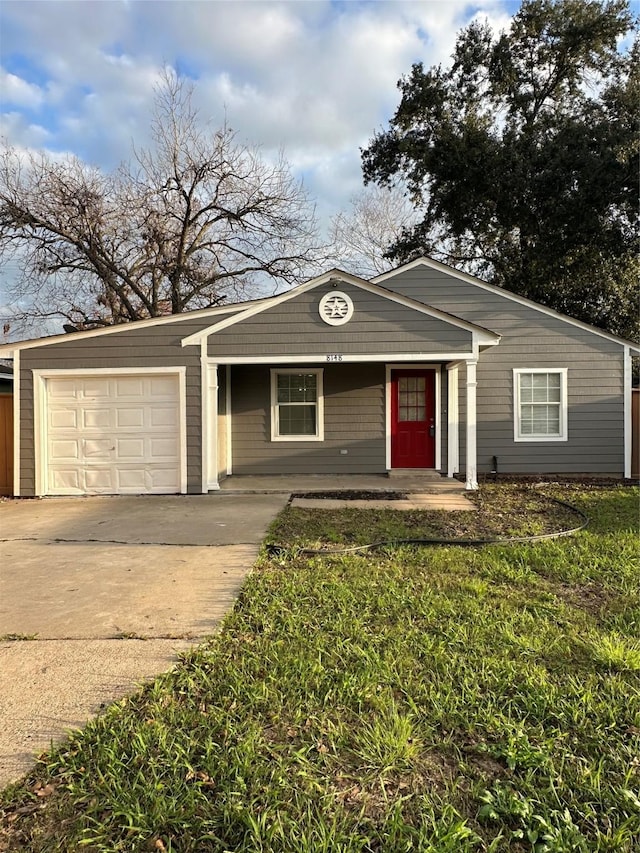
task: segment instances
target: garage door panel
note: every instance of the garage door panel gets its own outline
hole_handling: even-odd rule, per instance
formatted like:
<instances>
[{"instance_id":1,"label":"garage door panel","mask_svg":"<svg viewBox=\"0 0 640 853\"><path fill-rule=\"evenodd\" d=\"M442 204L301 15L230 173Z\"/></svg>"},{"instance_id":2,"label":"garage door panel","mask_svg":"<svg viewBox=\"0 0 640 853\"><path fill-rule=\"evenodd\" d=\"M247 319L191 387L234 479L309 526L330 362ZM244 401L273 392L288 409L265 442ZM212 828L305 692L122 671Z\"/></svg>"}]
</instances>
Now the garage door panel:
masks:
<instances>
[{"instance_id":1,"label":"garage door panel","mask_svg":"<svg viewBox=\"0 0 640 853\"><path fill-rule=\"evenodd\" d=\"M111 427L111 412L107 409L101 409L85 408L82 412L83 429L105 429Z\"/></svg>"},{"instance_id":2,"label":"garage door panel","mask_svg":"<svg viewBox=\"0 0 640 853\"><path fill-rule=\"evenodd\" d=\"M50 459L58 461L64 460L69 461L77 461L81 459L80 444L80 440L76 439L59 439L51 442L49 455Z\"/></svg>"},{"instance_id":3,"label":"garage door panel","mask_svg":"<svg viewBox=\"0 0 640 853\"><path fill-rule=\"evenodd\" d=\"M115 490L115 484L112 469L95 467L86 469L84 480L84 484L86 492L103 493L113 493Z\"/></svg>"},{"instance_id":4,"label":"garage door panel","mask_svg":"<svg viewBox=\"0 0 640 853\"><path fill-rule=\"evenodd\" d=\"M144 409L140 407L131 408L119 406L116 411L115 418L117 428L140 428L144 426Z\"/></svg>"},{"instance_id":5,"label":"garage door panel","mask_svg":"<svg viewBox=\"0 0 640 853\"><path fill-rule=\"evenodd\" d=\"M118 485L120 491L134 489L139 492L148 491L146 479L146 470L142 467L131 467L129 468L122 468L118 470Z\"/></svg>"},{"instance_id":6,"label":"garage door panel","mask_svg":"<svg viewBox=\"0 0 640 853\"><path fill-rule=\"evenodd\" d=\"M150 438L149 441L150 446L149 455L155 459L169 459L174 458L179 451L178 443L177 439Z\"/></svg>"},{"instance_id":7,"label":"garage door panel","mask_svg":"<svg viewBox=\"0 0 640 853\"><path fill-rule=\"evenodd\" d=\"M141 437L135 438L117 439L115 448L116 460L134 459L138 460L146 458L145 447L145 439Z\"/></svg>"},{"instance_id":8,"label":"garage door panel","mask_svg":"<svg viewBox=\"0 0 640 853\"><path fill-rule=\"evenodd\" d=\"M76 399L82 392L82 387L77 384L73 379L50 379L47 384L48 386L48 394L49 398L54 400L59 399Z\"/></svg>"},{"instance_id":9,"label":"garage door panel","mask_svg":"<svg viewBox=\"0 0 640 853\"><path fill-rule=\"evenodd\" d=\"M157 493L163 493L175 491L179 485L176 480L175 472L170 469L165 469L159 468L152 471L148 472L150 479L150 491Z\"/></svg>"},{"instance_id":10,"label":"garage door panel","mask_svg":"<svg viewBox=\"0 0 640 853\"><path fill-rule=\"evenodd\" d=\"M82 494L82 489L80 483L80 473L77 469L61 468L57 468L52 471L50 475L50 486L53 494Z\"/></svg>"},{"instance_id":11,"label":"garage door panel","mask_svg":"<svg viewBox=\"0 0 640 853\"><path fill-rule=\"evenodd\" d=\"M150 396L156 399L163 397L170 399L174 396L173 380L169 377L157 376L159 377L152 377L148 380L149 386L149 392Z\"/></svg>"},{"instance_id":12,"label":"garage door panel","mask_svg":"<svg viewBox=\"0 0 640 853\"><path fill-rule=\"evenodd\" d=\"M111 395L110 380L106 378L84 379L81 384L82 396L85 400L104 400L109 399Z\"/></svg>"},{"instance_id":13,"label":"garage door panel","mask_svg":"<svg viewBox=\"0 0 640 853\"><path fill-rule=\"evenodd\" d=\"M116 396L121 399L129 398L139 398L145 394L145 385L148 385L148 380L138 377L133 378L120 378L115 380Z\"/></svg>"},{"instance_id":14,"label":"garage door panel","mask_svg":"<svg viewBox=\"0 0 640 853\"><path fill-rule=\"evenodd\" d=\"M64 428L76 429L78 424L78 412L72 409L54 409L49 411L49 427L53 427L55 429L66 429Z\"/></svg>"},{"instance_id":15,"label":"garage door panel","mask_svg":"<svg viewBox=\"0 0 640 853\"><path fill-rule=\"evenodd\" d=\"M91 438L87 439L83 439L82 444L83 460L88 461L102 460L106 461L112 458L114 447L114 443L112 439L96 439Z\"/></svg>"},{"instance_id":16,"label":"garage door panel","mask_svg":"<svg viewBox=\"0 0 640 853\"><path fill-rule=\"evenodd\" d=\"M149 426L153 428L158 427L168 427L177 428L178 424L178 414L173 407L165 406L154 406L149 409Z\"/></svg>"},{"instance_id":17,"label":"garage door panel","mask_svg":"<svg viewBox=\"0 0 640 853\"><path fill-rule=\"evenodd\" d=\"M180 403L178 379L175 375L159 376L50 378L46 383L47 465L47 494L106 494L173 493L181 491Z\"/></svg>"}]
</instances>

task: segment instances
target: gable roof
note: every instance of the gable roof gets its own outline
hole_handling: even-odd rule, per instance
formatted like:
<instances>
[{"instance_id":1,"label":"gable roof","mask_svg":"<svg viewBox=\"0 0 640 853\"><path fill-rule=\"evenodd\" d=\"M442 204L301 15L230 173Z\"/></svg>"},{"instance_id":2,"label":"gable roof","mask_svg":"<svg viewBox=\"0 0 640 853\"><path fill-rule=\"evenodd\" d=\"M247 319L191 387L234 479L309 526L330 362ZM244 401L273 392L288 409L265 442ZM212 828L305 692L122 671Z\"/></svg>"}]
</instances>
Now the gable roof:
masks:
<instances>
[{"instance_id":1,"label":"gable roof","mask_svg":"<svg viewBox=\"0 0 640 853\"><path fill-rule=\"evenodd\" d=\"M411 269L422 266L438 271L489 292L500 295L504 298L529 307L549 316L560 320L613 342L629 348L640 354L640 344L619 337L526 298L513 293L499 286L490 284L474 276L427 257L421 257L371 279L375 283L385 282L397 275L401 274Z\"/></svg>"},{"instance_id":2,"label":"gable roof","mask_svg":"<svg viewBox=\"0 0 640 853\"><path fill-rule=\"evenodd\" d=\"M106 327L69 333L64 333L25 340L12 343L0 344L0 357L10 357L13 351L51 345L72 340L78 340L129 331L146 327L174 323L195 319L199 317L216 316L239 312L250 306L266 301L273 297L263 297L258 299L190 311L179 314L173 314L122 323Z\"/></svg>"},{"instance_id":3,"label":"gable roof","mask_svg":"<svg viewBox=\"0 0 640 853\"><path fill-rule=\"evenodd\" d=\"M478 337L480 345L491 346L499 343L500 335L479 325L469 322L444 311L437 309L339 269L334 268L325 273L283 293L248 307L243 311L190 335L182 340L182 346L198 345L208 336L292 299L315 288L330 282L347 283L373 294L470 332Z\"/></svg>"}]
</instances>

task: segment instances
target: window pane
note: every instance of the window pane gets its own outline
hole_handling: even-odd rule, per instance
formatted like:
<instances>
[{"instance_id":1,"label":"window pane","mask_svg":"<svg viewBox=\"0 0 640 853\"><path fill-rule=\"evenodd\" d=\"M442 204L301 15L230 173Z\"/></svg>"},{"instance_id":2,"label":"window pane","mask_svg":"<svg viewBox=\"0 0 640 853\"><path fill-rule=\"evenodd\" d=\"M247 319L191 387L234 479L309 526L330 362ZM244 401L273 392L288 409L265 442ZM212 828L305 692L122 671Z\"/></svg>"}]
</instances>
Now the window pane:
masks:
<instances>
[{"instance_id":1,"label":"window pane","mask_svg":"<svg viewBox=\"0 0 640 853\"><path fill-rule=\"evenodd\" d=\"M398 410L398 418L399 422L420 422L426 420L426 413L423 407L410 405L412 406L401 406Z\"/></svg>"},{"instance_id":2,"label":"window pane","mask_svg":"<svg viewBox=\"0 0 640 853\"><path fill-rule=\"evenodd\" d=\"M535 390L547 389L548 374L544 373L536 373L531 375L531 387Z\"/></svg>"},{"instance_id":3,"label":"window pane","mask_svg":"<svg viewBox=\"0 0 640 853\"><path fill-rule=\"evenodd\" d=\"M279 405L279 435L316 435L316 406L315 405Z\"/></svg>"},{"instance_id":4,"label":"window pane","mask_svg":"<svg viewBox=\"0 0 640 853\"><path fill-rule=\"evenodd\" d=\"M303 402L311 402L315 403L317 398L317 378L316 374L304 374L278 374L277 379L277 401L280 403Z\"/></svg>"},{"instance_id":5,"label":"window pane","mask_svg":"<svg viewBox=\"0 0 640 853\"><path fill-rule=\"evenodd\" d=\"M521 435L560 435L560 411L558 405L523 405L521 408Z\"/></svg>"},{"instance_id":6,"label":"window pane","mask_svg":"<svg viewBox=\"0 0 640 853\"><path fill-rule=\"evenodd\" d=\"M288 402L290 398L289 390L291 377L286 374L278 374L277 379L277 394L278 402Z\"/></svg>"},{"instance_id":7,"label":"window pane","mask_svg":"<svg viewBox=\"0 0 640 853\"><path fill-rule=\"evenodd\" d=\"M547 400L550 402L561 402L561 396L560 375L549 375L549 382L547 392Z\"/></svg>"}]
</instances>

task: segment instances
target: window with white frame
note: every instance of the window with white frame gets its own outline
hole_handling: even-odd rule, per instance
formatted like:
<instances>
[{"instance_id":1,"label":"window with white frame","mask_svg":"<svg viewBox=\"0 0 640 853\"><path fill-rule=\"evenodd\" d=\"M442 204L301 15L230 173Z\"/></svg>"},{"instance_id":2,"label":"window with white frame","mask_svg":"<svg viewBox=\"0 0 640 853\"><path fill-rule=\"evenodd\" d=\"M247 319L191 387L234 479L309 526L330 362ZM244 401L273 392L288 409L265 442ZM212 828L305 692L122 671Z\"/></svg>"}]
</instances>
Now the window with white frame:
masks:
<instances>
[{"instance_id":1,"label":"window with white frame","mask_svg":"<svg viewBox=\"0 0 640 853\"><path fill-rule=\"evenodd\" d=\"M515 441L567 441L567 368L541 368L527 369L514 369L514 437Z\"/></svg>"},{"instance_id":2,"label":"window with white frame","mask_svg":"<svg viewBox=\"0 0 640 853\"><path fill-rule=\"evenodd\" d=\"M322 441L324 437L323 432L323 390L322 385L323 373L322 369L271 369L271 397L272 427L271 436L273 441Z\"/></svg>"}]
</instances>

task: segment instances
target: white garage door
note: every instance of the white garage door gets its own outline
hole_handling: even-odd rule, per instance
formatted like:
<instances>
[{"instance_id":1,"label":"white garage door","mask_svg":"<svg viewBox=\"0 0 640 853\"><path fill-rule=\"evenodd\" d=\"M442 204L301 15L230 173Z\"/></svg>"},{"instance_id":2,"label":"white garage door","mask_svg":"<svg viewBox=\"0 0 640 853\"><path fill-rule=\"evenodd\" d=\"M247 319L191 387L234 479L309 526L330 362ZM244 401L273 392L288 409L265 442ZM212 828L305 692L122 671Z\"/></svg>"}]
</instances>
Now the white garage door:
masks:
<instances>
[{"instance_id":1,"label":"white garage door","mask_svg":"<svg viewBox=\"0 0 640 853\"><path fill-rule=\"evenodd\" d=\"M145 375L50 377L46 380L46 493L52 495L174 493L181 491L181 463L179 379L176 375L151 374Z\"/></svg>"}]
</instances>

